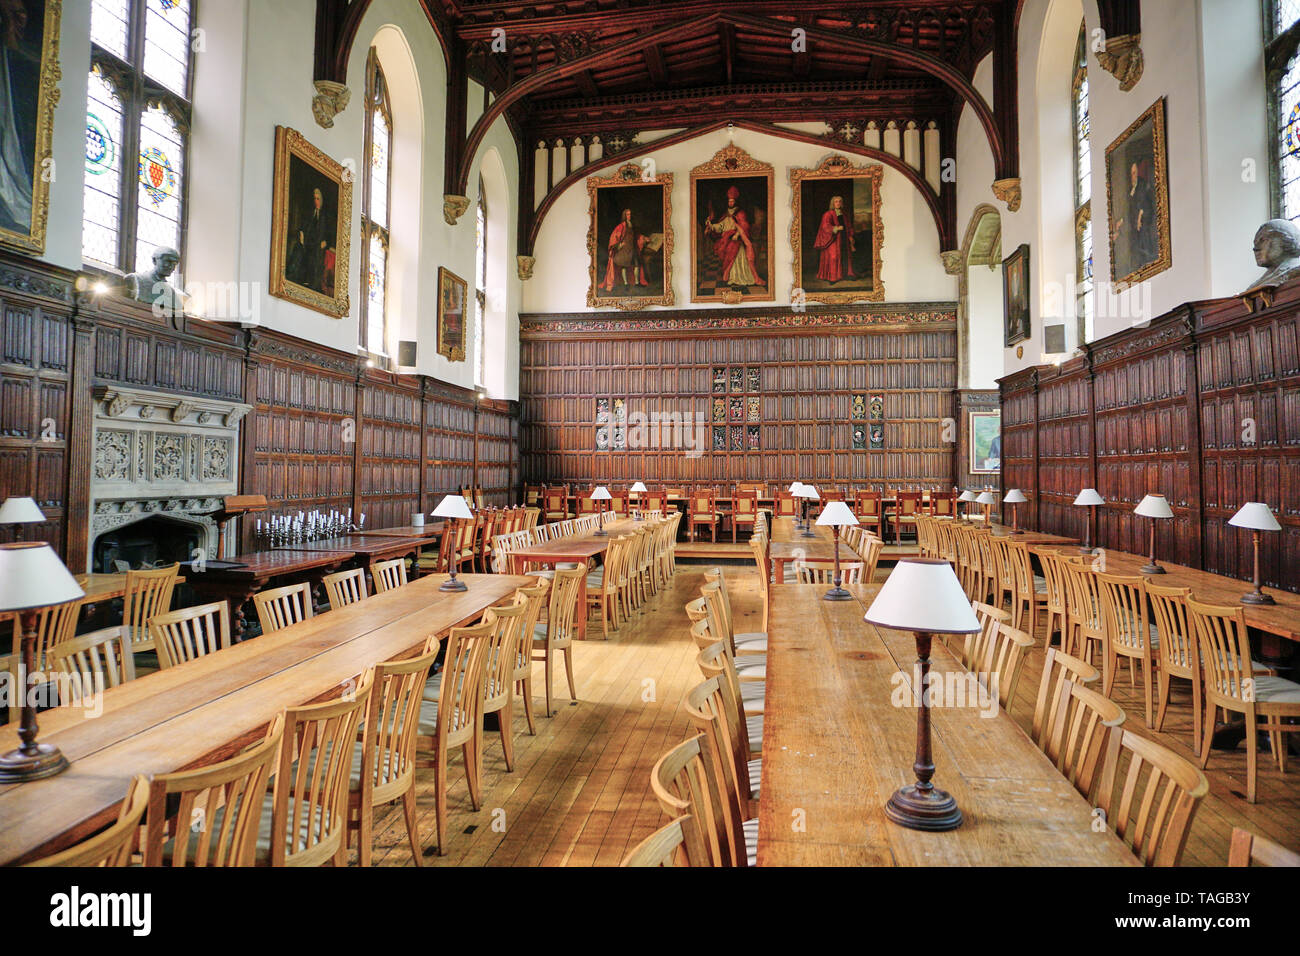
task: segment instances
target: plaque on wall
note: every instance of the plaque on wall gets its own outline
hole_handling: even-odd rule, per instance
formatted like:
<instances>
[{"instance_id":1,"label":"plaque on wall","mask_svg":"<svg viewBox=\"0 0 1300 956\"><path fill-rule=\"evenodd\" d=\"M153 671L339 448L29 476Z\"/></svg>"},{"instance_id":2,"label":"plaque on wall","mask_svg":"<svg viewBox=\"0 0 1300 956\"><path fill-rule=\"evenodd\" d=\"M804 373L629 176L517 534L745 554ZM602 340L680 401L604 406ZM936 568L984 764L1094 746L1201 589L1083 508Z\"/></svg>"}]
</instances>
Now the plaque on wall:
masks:
<instances>
[{"instance_id":1,"label":"plaque on wall","mask_svg":"<svg viewBox=\"0 0 1300 956\"><path fill-rule=\"evenodd\" d=\"M867 439L866 428L864 425L856 424L852 426L852 446L854 450L865 450L867 447Z\"/></svg>"},{"instance_id":2,"label":"plaque on wall","mask_svg":"<svg viewBox=\"0 0 1300 956\"><path fill-rule=\"evenodd\" d=\"M866 416L866 396L863 394L851 394L851 403L850 416L852 420L865 420Z\"/></svg>"},{"instance_id":3,"label":"plaque on wall","mask_svg":"<svg viewBox=\"0 0 1300 956\"><path fill-rule=\"evenodd\" d=\"M760 450L761 446L760 435L760 427L757 425L749 425L747 428L747 446L749 450Z\"/></svg>"},{"instance_id":4,"label":"plaque on wall","mask_svg":"<svg viewBox=\"0 0 1300 956\"><path fill-rule=\"evenodd\" d=\"M871 395L869 403L869 416L871 420L876 421L883 420L884 395Z\"/></svg>"},{"instance_id":5,"label":"plaque on wall","mask_svg":"<svg viewBox=\"0 0 1300 956\"><path fill-rule=\"evenodd\" d=\"M727 371L725 367L714 367L712 374L712 389L714 393L725 392L727 383Z\"/></svg>"},{"instance_id":6,"label":"plaque on wall","mask_svg":"<svg viewBox=\"0 0 1300 956\"><path fill-rule=\"evenodd\" d=\"M872 449L880 449L884 447L883 424L871 424L869 427L869 447Z\"/></svg>"},{"instance_id":7,"label":"plaque on wall","mask_svg":"<svg viewBox=\"0 0 1300 956\"><path fill-rule=\"evenodd\" d=\"M712 446L714 451L726 451L726 426L713 426L712 431Z\"/></svg>"}]
</instances>

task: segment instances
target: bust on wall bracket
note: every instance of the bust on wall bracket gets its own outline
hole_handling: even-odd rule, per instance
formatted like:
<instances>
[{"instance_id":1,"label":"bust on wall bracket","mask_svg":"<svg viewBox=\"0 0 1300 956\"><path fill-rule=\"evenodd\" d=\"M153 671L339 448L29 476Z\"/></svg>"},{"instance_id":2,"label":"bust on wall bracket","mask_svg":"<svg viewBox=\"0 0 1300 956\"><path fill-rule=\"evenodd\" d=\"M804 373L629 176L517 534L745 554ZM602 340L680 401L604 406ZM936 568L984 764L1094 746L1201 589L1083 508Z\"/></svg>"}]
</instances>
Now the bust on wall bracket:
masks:
<instances>
[{"instance_id":1,"label":"bust on wall bracket","mask_svg":"<svg viewBox=\"0 0 1300 956\"><path fill-rule=\"evenodd\" d=\"M1103 69L1117 78L1120 90L1126 92L1132 90L1142 76L1144 64L1142 51L1140 46L1141 34L1107 37L1104 50L1097 52L1097 61Z\"/></svg>"},{"instance_id":2,"label":"bust on wall bracket","mask_svg":"<svg viewBox=\"0 0 1300 956\"><path fill-rule=\"evenodd\" d=\"M1300 275L1300 227L1286 219L1270 219L1258 228L1254 238L1253 249L1256 263L1267 270L1243 294L1270 292Z\"/></svg>"},{"instance_id":3,"label":"bust on wall bracket","mask_svg":"<svg viewBox=\"0 0 1300 956\"><path fill-rule=\"evenodd\" d=\"M455 226L461 217L468 209L470 202L469 197L452 194L444 194L444 218L448 225Z\"/></svg>"},{"instance_id":4,"label":"bust on wall bracket","mask_svg":"<svg viewBox=\"0 0 1300 956\"><path fill-rule=\"evenodd\" d=\"M518 278L522 281L526 281L532 279L536 257L529 255L517 255L517 272Z\"/></svg>"},{"instance_id":5,"label":"bust on wall bracket","mask_svg":"<svg viewBox=\"0 0 1300 956\"><path fill-rule=\"evenodd\" d=\"M334 117L345 109L350 101L351 92L344 84L326 80L315 80L314 85L318 92L313 96L312 105L313 118L321 128L332 128L334 124Z\"/></svg>"},{"instance_id":6,"label":"bust on wall bracket","mask_svg":"<svg viewBox=\"0 0 1300 956\"><path fill-rule=\"evenodd\" d=\"M1021 181L1019 177L996 180L992 185L992 191L995 197L1006 204L1008 211L1015 212L1020 208L1021 198Z\"/></svg>"}]
</instances>

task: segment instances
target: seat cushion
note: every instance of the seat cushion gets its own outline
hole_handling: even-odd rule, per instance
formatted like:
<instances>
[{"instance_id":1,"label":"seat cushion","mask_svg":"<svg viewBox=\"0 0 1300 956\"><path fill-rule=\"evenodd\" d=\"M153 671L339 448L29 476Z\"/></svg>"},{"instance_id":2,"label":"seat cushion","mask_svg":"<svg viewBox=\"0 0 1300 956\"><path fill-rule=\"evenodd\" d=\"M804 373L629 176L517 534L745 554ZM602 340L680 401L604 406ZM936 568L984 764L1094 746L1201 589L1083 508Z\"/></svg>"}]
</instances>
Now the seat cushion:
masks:
<instances>
[{"instance_id":1,"label":"seat cushion","mask_svg":"<svg viewBox=\"0 0 1300 956\"><path fill-rule=\"evenodd\" d=\"M761 749L763 733L763 714L746 715L746 728L752 751L757 751Z\"/></svg>"},{"instance_id":2,"label":"seat cushion","mask_svg":"<svg viewBox=\"0 0 1300 956\"><path fill-rule=\"evenodd\" d=\"M1254 677L1254 688L1256 701L1261 703L1294 704L1300 704L1300 684L1280 677L1266 675Z\"/></svg>"},{"instance_id":3,"label":"seat cushion","mask_svg":"<svg viewBox=\"0 0 1300 956\"><path fill-rule=\"evenodd\" d=\"M765 679L766 673L766 656L761 654L739 656L734 660L738 676L744 681Z\"/></svg>"},{"instance_id":4,"label":"seat cushion","mask_svg":"<svg viewBox=\"0 0 1300 956\"><path fill-rule=\"evenodd\" d=\"M263 810L259 823L256 851L256 858L259 865L267 865L269 861L273 824L274 796L273 792L268 792L265 797ZM323 825L324 815L322 808L315 805L304 819L300 808L298 812L300 817L296 845L286 846L287 854L301 852L307 848L308 841L314 833L318 836ZM197 834L192 838L191 850L197 847Z\"/></svg>"},{"instance_id":5,"label":"seat cushion","mask_svg":"<svg viewBox=\"0 0 1300 956\"><path fill-rule=\"evenodd\" d=\"M765 682L741 682L741 700L743 708L748 714L758 714L764 712L765 688Z\"/></svg>"},{"instance_id":6,"label":"seat cushion","mask_svg":"<svg viewBox=\"0 0 1300 956\"><path fill-rule=\"evenodd\" d=\"M756 866L759 825L758 818L744 821L743 826L745 845L745 853L748 866Z\"/></svg>"},{"instance_id":7,"label":"seat cushion","mask_svg":"<svg viewBox=\"0 0 1300 956\"><path fill-rule=\"evenodd\" d=\"M755 651L765 651L767 646L767 634L764 632L746 632L733 634L733 644L738 650L743 647L748 650Z\"/></svg>"},{"instance_id":8,"label":"seat cushion","mask_svg":"<svg viewBox=\"0 0 1300 956\"><path fill-rule=\"evenodd\" d=\"M751 799L757 799L760 795L760 788L762 761L761 758L755 758L748 761L748 771L751 784Z\"/></svg>"}]
</instances>

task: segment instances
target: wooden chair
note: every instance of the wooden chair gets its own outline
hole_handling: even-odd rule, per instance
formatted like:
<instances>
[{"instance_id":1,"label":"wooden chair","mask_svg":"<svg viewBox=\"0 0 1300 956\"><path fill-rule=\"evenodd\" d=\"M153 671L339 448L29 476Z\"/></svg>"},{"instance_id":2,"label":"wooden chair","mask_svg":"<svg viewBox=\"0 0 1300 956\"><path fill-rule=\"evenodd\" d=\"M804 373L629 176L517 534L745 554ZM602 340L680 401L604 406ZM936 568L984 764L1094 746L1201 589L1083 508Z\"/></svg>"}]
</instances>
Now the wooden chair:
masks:
<instances>
[{"instance_id":1,"label":"wooden chair","mask_svg":"<svg viewBox=\"0 0 1300 956\"><path fill-rule=\"evenodd\" d=\"M1114 702L1091 689L1066 678L1060 685L1060 697L1054 713L1050 716L1045 740L1044 753L1085 799L1092 800L1110 741L1118 732L1126 718L1124 711Z\"/></svg>"},{"instance_id":2,"label":"wooden chair","mask_svg":"<svg viewBox=\"0 0 1300 956\"><path fill-rule=\"evenodd\" d=\"M951 491L930 493L928 510L930 515L936 517L956 517L956 495Z\"/></svg>"},{"instance_id":3,"label":"wooden chair","mask_svg":"<svg viewBox=\"0 0 1300 956\"><path fill-rule=\"evenodd\" d=\"M726 716L727 707L723 700L721 688L723 680L714 675L688 692L684 708L693 729L704 736L709 750L715 755L719 765L724 813L730 824L727 831L742 835L734 847L739 865L742 858L749 865L754 865L756 854L757 810L751 795L750 773L761 775L760 761L746 759ZM715 653L724 653L722 642L716 642Z\"/></svg>"},{"instance_id":4,"label":"wooden chair","mask_svg":"<svg viewBox=\"0 0 1300 956\"><path fill-rule=\"evenodd\" d=\"M726 625L719 619L717 595L705 587L705 606L707 621L692 624L692 636L700 647L711 648L713 643L720 641L726 649L722 662L716 665L702 655L699 661L704 677L722 676L726 679L736 703L737 722L762 715L765 709L765 657L758 671L747 670L744 680L740 676L740 672L736 665L737 658L725 632ZM755 734L753 739L758 739L762 734ZM750 740L748 744L752 747L754 742ZM747 733L740 736L751 736Z\"/></svg>"},{"instance_id":5,"label":"wooden chair","mask_svg":"<svg viewBox=\"0 0 1300 956\"><path fill-rule=\"evenodd\" d=\"M417 656L374 664L374 687L363 720L362 739L354 745L354 758L347 800L347 846L356 832L359 866L367 867L371 863L374 808L401 799L409 842L416 867L423 866L423 856L419 841L414 782L416 735L422 712L421 697L429 672L439 651L438 635L430 635Z\"/></svg>"},{"instance_id":6,"label":"wooden chair","mask_svg":"<svg viewBox=\"0 0 1300 956\"><path fill-rule=\"evenodd\" d=\"M883 540L868 533L864 533L861 537L858 545L855 549L862 560L863 568L861 579L862 583L873 583L884 545Z\"/></svg>"},{"instance_id":7,"label":"wooden chair","mask_svg":"<svg viewBox=\"0 0 1300 956\"><path fill-rule=\"evenodd\" d=\"M745 865L743 833L736 833L724 807L724 787L718 758L709 748L706 735L696 734L674 747L656 762L651 772L651 787L665 814L682 822L684 852L691 867ZM738 843L743 853L735 852Z\"/></svg>"},{"instance_id":8,"label":"wooden chair","mask_svg":"<svg viewBox=\"0 0 1300 956\"><path fill-rule=\"evenodd\" d=\"M724 777L737 796L737 807L743 820L756 815L761 773L761 757L755 757L746 730L746 725L732 688L725 641L716 641L700 649L698 662L705 681L688 692L686 703L687 716L696 730L710 734L723 758Z\"/></svg>"},{"instance_id":9,"label":"wooden chair","mask_svg":"<svg viewBox=\"0 0 1300 956\"><path fill-rule=\"evenodd\" d=\"M984 663L975 669L977 679L987 688L995 691L1000 707L1005 711L1014 697L1029 649L1035 645L1029 635L1005 623L1000 623L996 629Z\"/></svg>"},{"instance_id":10,"label":"wooden chair","mask_svg":"<svg viewBox=\"0 0 1300 956\"><path fill-rule=\"evenodd\" d=\"M560 521L575 517L573 513L569 511L567 503L568 497L567 488L547 488L543 495L542 515L545 522Z\"/></svg>"},{"instance_id":11,"label":"wooden chair","mask_svg":"<svg viewBox=\"0 0 1300 956\"><path fill-rule=\"evenodd\" d=\"M636 538L633 534L619 536L610 542L606 550L602 567L596 571L588 572L586 592L588 606L597 610L600 614L603 636L608 640L610 628L617 629L622 622L625 609L625 593L627 589L626 566Z\"/></svg>"},{"instance_id":12,"label":"wooden chair","mask_svg":"<svg viewBox=\"0 0 1300 956\"><path fill-rule=\"evenodd\" d=\"M32 664L33 672L42 672L48 669L47 655L50 648L74 637L81 609L86 603L83 598L72 601L43 608L37 612L36 631ZM13 619L13 634L11 647L17 649L21 647L22 629L19 616L15 615Z\"/></svg>"},{"instance_id":13,"label":"wooden chair","mask_svg":"<svg viewBox=\"0 0 1300 956\"><path fill-rule=\"evenodd\" d=\"M133 653L137 653L154 650L153 641L147 625L153 616L169 609L179 572L179 563L164 568L152 570L135 570L127 572L123 602L123 627Z\"/></svg>"},{"instance_id":14,"label":"wooden chair","mask_svg":"<svg viewBox=\"0 0 1300 956\"><path fill-rule=\"evenodd\" d=\"M151 780L142 843L144 866L253 866L256 843L271 775L275 768L282 742L284 717L278 714L271 722L263 739L234 757L210 766L154 776Z\"/></svg>"},{"instance_id":15,"label":"wooden chair","mask_svg":"<svg viewBox=\"0 0 1300 956\"><path fill-rule=\"evenodd\" d=\"M981 600L997 600L997 590L999 569L993 552L991 532L985 528L974 530L973 537L976 545L978 558L978 574L977 589Z\"/></svg>"},{"instance_id":16,"label":"wooden chair","mask_svg":"<svg viewBox=\"0 0 1300 956\"><path fill-rule=\"evenodd\" d=\"M471 805L476 812L481 806L481 763L483 724L480 707L482 700L487 653L494 625L489 622L451 630L447 642L443 666L437 686L436 699L431 699L428 690L419 709L420 717L417 745L419 751L430 755L417 757L416 766L435 770L435 820L438 854L445 855L447 820L447 762L451 747L461 747Z\"/></svg>"},{"instance_id":17,"label":"wooden chair","mask_svg":"<svg viewBox=\"0 0 1300 956\"><path fill-rule=\"evenodd\" d=\"M374 587L374 593L379 594L408 584L406 565L404 559L399 558L393 560L377 562L372 566L371 571Z\"/></svg>"},{"instance_id":18,"label":"wooden chair","mask_svg":"<svg viewBox=\"0 0 1300 956\"><path fill-rule=\"evenodd\" d=\"M552 700L553 670L556 655L563 654L571 700L577 700L572 658L572 642L577 630L578 596L580 584L586 572L586 568L578 568L557 570L552 583L546 622L537 624L532 635L532 660L544 662L544 671L546 716L553 717Z\"/></svg>"},{"instance_id":19,"label":"wooden chair","mask_svg":"<svg viewBox=\"0 0 1300 956\"><path fill-rule=\"evenodd\" d=\"M489 638L484 666L483 693L480 708L482 715L496 714L506 768L509 773L514 770L513 717L515 675L518 665L518 652L528 608L526 596L516 592L514 604L489 608L484 613L482 622L493 625Z\"/></svg>"},{"instance_id":20,"label":"wooden chair","mask_svg":"<svg viewBox=\"0 0 1300 956\"><path fill-rule=\"evenodd\" d=\"M253 596L253 601L263 634L271 633L293 624L314 617L314 611L309 582L294 584L265 590Z\"/></svg>"},{"instance_id":21,"label":"wooden chair","mask_svg":"<svg viewBox=\"0 0 1300 956\"><path fill-rule=\"evenodd\" d=\"M589 495L580 496L577 500L578 506L577 516L581 518L590 515L598 514L599 506L596 500Z\"/></svg>"},{"instance_id":22,"label":"wooden chair","mask_svg":"<svg viewBox=\"0 0 1300 956\"><path fill-rule=\"evenodd\" d=\"M1063 633L1061 648L1074 656L1092 662L1094 646L1102 656L1103 682L1107 675L1106 657L1106 611L1097 574L1083 563L1067 562L1062 565L1067 586L1067 631Z\"/></svg>"},{"instance_id":23,"label":"wooden chair","mask_svg":"<svg viewBox=\"0 0 1300 956\"><path fill-rule=\"evenodd\" d=\"M1031 553L1028 547L1022 543L1001 538L992 538L1000 560L1004 559L1009 563L1013 585L1012 595L1013 625L1027 632L1032 639L1036 637L1040 612L1046 608L1048 597L1048 588L1045 578L1034 574ZM1050 625L1044 640L1044 646L1050 645Z\"/></svg>"},{"instance_id":24,"label":"wooden chair","mask_svg":"<svg viewBox=\"0 0 1300 956\"><path fill-rule=\"evenodd\" d=\"M541 509L536 507L529 507L525 509L524 517L523 530L532 530L537 527L541 513Z\"/></svg>"},{"instance_id":25,"label":"wooden chair","mask_svg":"<svg viewBox=\"0 0 1300 956\"><path fill-rule=\"evenodd\" d=\"M611 514L621 518L629 516L628 496L626 492L611 492L611 497L609 501L608 509Z\"/></svg>"},{"instance_id":26,"label":"wooden chair","mask_svg":"<svg viewBox=\"0 0 1300 956\"><path fill-rule=\"evenodd\" d=\"M1247 758L1247 802L1256 803L1258 762L1256 741L1260 730L1267 731L1273 756L1281 773L1285 773L1288 743L1282 734L1300 732L1300 684L1279 677L1267 675L1257 676L1250 661L1248 633L1243 608L1205 604L1188 597L1186 604L1198 638L1200 656L1205 675L1205 715L1200 767L1204 769L1208 764L1217 708L1243 715L1245 723L1245 746Z\"/></svg>"},{"instance_id":27,"label":"wooden chair","mask_svg":"<svg viewBox=\"0 0 1300 956\"><path fill-rule=\"evenodd\" d=\"M917 515L922 513L924 493L912 491L897 491L893 514L893 521L895 541L896 545L901 545L901 536L904 524L915 526Z\"/></svg>"},{"instance_id":28,"label":"wooden chair","mask_svg":"<svg viewBox=\"0 0 1300 956\"><path fill-rule=\"evenodd\" d=\"M799 584L830 584L834 583L835 564L833 560L818 559L812 560L798 560L795 564ZM865 565L863 561L841 561L839 565L843 584L857 584L863 582Z\"/></svg>"},{"instance_id":29,"label":"wooden chair","mask_svg":"<svg viewBox=\"0 0 1300 956\"><path fill-rule=\"evenodd\" d=\"M728 590L722 568L718 567L705 572L706 583L701 589L710 613L716 617L715 632L720 639L729 640L734 655L765 654L767 643L767 631L753 632L736 632L734 628L734 619Z\"/></svg>"},{"instance_id":30,"label":"wooden chair","mask_svg":"<svg viewBox=\"0 0 1300 956\"><path fill-rule=\"evenodd\" d=\"M524 499L524 503L527 508L534 508L539 506L541 502L543 491L542 485L525 485Z\"/></svg>"},{"instance_id":31,"label":"wooden chair","mask_svg":"<svg viewBox=\"0 0 1300 956\"><path fill-rule=\"evenodd\" d=\"M1128 846L1136 857L1148 866L1171 867L1179 864L1194 816L1209 788L1207 778L1193 764L1156 742L1127 729L1116 729L1111 735L1107 748L1098 801L1107 823ZM1121 754L1128 757L1126 768L1120 771Z\"/></svg>"},{"instance_id":32,"label":"wooden chair","mask_svg":"<svg viewBox=\"0 0 1300 956\"><path fill-rule=\"evenodd\" d=\"M1044 574L1045 600L1045 646L1050 645L1055 623L1055 630L1061 634L1061 646L1064 651L1067 647L1068 607L1068 590L1070 586L1066 576L1065 564L1067 559L1061 554L1051 549L1030 549L1039 556Z\"/></svg>"},{"instance_id":33,"label":"wooden chair","mask_svg":"<svg viewBox=\"0 0 1300 956\"><path fill-rule=\"evenodd\" d=\"M150 626L160 669L165 669L229 647L231 642L230 620L228 602L223 600L211 603L156 615L151 621Z\"/></svg>"},{"instance_id":34,"label":"wooden chair","mask_svg":"<svg viewBox=\"0 0 1300 956\"><path fill-rule=\"evenodd\" d=\"M963 648L959 658L964 667L973 672L987 671L989 657L1000 625L1009 624L1011 617L1009 612L981 602L975 602L972 607L981 626L980 631L964 636Z\"/></svg>"},{"instance_id":35,"label":"wooden chair","mask_svg":"<svg viewBox=\"0 0 1300 956\"><path fill-rule=\"evenodd\" d=\"M662 512L667 510L667 496L662 492L649 492L640 496L638 503L639 511L658 511Z\"/></svg>"},{"instance_id":36,"label":"wooden chair","mask_svg":"<svg viewBox=\"0 0 1300 956\"><path fill-rule=\"evenodd\" d=\"M720 521L714 493L710 490L692 492L688 500L688 528L690 539L694 542L696 535L696 530L701 524L710 527L711 541L716 541L717 527Z\"/></svg>"},{"instance_id":37,"label":"wooden chair","mask_svg":"<svg viewBox=\"0 0 1300 956\"><path fill-rule=\"evenodd\" d=\"M1089 664L1049 646L1045 650L1043 666L1031 726L1031 737L1041 750L1046 751L1051 723L1060 703L1066 682L1071 681L1078 685L1085 686L1099 679L1099 671Z\"/></svg>"},{"instance_id":38,"label":"wooden chair","mask_svg":"<svg viewBox=\"0 0 1300 956\"><path fill-rule=\"evenodd\" d=\"M1277 843L1239 827L1234 827L1231 835L1227 866L1232 867L1248 867L1254 864L1272 867L1300 867L1300 854L1290 850Z\"/></svg>"},{"instance_id":39,"label":"wooden chair","mask_svg":"<svg viewBox=\"0 0 1300 956\"><path fill-rule=\"evenodd\" d=\"M692 825L693 819L688 814L669 823L642 841L627 854L621 864L624 868L657 867L669 867L678 865L676 861L679 858L685 859L684 843L686 838L684 828Z\"/></svg>"},{"instance_id":40,"label":"wooden chair","mask_svg":"<svg viewBox=\"0 0 1300 956\"><path fill-rule=\"evenodd\" d=\"M785 517L790 518L794 518L797 513L797 505L796 500L793 495L788 492L778 492L775 499L775 513L774 517L779 518Z\"/></svg>"},{"instance_id":41,"label":"wooden chair","mask_svg":"<svg viewBox=\"0 0 1300 956\"><path fill-rule=\"evenodd\" d=\"M75 706L79 705L90 696L108 688L119 686L136 678L135 661L122 628L111 627L102 630L81 635L53 646L49 652L50 669L57 677L60 703Z\"/></svg>"},{"instance_id":42,"label":"wooden chair","mask_svg":"<svg viewBox=\"0 0 1300 956\"><path fill-rule=\"evenodd\" d=\"M737 494L733 499L733 508L731 516L732 543L736 543L738 527L746 524L750 529L751 535L759 514L757 495L751 492L743 492Z\"/></svg>"},{"instance_id":43,"label":"wooden chair","mask_svg":"<svg viewBox=\"0 0 1300 956\"><path fill-rule=\"evenodd\" d=\"M536 735L536 730L533 709L532 684L533 668L531 635L535 632L551 583L549 579L539 579L537 584L517 590L515 594L525 596L527 603L519 640L517 644L514 677L516 696L522 698L527 725L530 735Z\"/></svg>"},{"instance_id":44,"label":"wooden chair","mask_svg":"<svg viewBox=\"0 0 1300 956\"><path fill-rule=\"evenodd\" d=\"M258 862L274 867L291 866L347 865L348 798L357 740L374 685L373 667L363 674L353 690L334 700L287 709L284 714L284 734L273 789L258 842Z\"/></svg>"},{"instance_id":45,"label":"wooden chair","mask_svg":"<svg viewBox=\"0 0 1300 956\"><path fill-rule=\"evenodd\" d=\"M1155 647L1158 635L1153 624L1149 624L1147 614L1147 598L1144 579L1139 576L1125 576L1095 572L1106 622L1104 647L1106 655L1103 671L1103 693L1109 696L1112 690L1120 658L1127 660L1131 687L1135 685L1134 668L1141 663L1146 726L1153 727L1152 691L1155 680L1154 673L1157 663Z\"/></svg>"},{"instance_id":46,"label":"wooden chair","mask_svg":"<svg viewBox=\"0 0 1300 956\"><path fill-rule=\"evenodd\" d=\"M990 582L990 602L996 606L1010 608L1012 612L1013 627L1021 628L1017 588L1016 571L1009 548L1009 540L1004 537L995 538L989 535L980 538L987 546L991 566L988 578ZM924 519L918 519L918 538L920 533L921 523Z\"/></svg>"},{"instance_id":47,"label":"wooden chair","mask_svg":"<svg viewBox=\"0 0 1300 956\"><path fill-rule=\"evenodd\" d=\"M116 820L111 826L71 847L27 864L36 867L124 867L129 865L137 844L140 824L148 805L149 793L149 780L143 775L136 775L132 780Z\"/></svg>"}]
</instances>

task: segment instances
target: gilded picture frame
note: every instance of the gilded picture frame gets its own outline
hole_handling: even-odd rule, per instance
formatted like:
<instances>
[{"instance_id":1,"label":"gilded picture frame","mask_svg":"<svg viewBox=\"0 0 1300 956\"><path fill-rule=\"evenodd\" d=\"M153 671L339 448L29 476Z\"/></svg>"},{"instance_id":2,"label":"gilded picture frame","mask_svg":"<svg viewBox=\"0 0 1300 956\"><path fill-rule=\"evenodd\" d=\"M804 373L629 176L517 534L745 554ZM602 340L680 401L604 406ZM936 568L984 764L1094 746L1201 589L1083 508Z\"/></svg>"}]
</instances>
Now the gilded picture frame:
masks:
<instances>
[{"instance_id":1,"label":"gilded picture frame","mask_svg":"<svg viewBox=\"0 0 1300 956\"><path fill-rule=\"evenodd\" d=\"M437 353L452 362L460 362L466 360L466 324L468 301L468 284L465 280L444 267L439 267L438 278Z\"/></svg>"},{"instance_id":2,"label":"gilded picture frame","mask_svg":"<svg viewBox=\"0 0 1300 956\"><path fill-rule=\"evenodd\" d=\"M52 142L55 109L60 97L58 86L61 79L59 48L62 0L25 0L22 20L0 9L0 32L13 33L12 44L0 43L0 75L10 87L0 92L4 102L13 104L13 111L3 119L16 137L24 159L31 159L30 167L23 170L31 183L18 183L19 196L0 199L0 246L35 255L44 254L49 210L49 185L53 177Z\"/></svg>"},{"instance_id":3,"label":"gilded picture frame","mask_svg":"<svg viewBox=\"0 0 1300 956\"><path fill-rule=\"evenodd\" d=\"M843 155L829 155L816 168L790 168L789 173L793 212L790 232L796 293L802 290L803 300L833 304L845 304L857 301L883 301L885 292L881 273L883 234L880 212L880 187L884 170L880 164L855 166Z\"/></svg>"},{"instance_id":4,"label":"gilded picture frame","mask_svg":"<svg viewBox=\"0 0 1300 956\"><path fill-rule=\"evenodd\" d=\"M587 182L590 204L587 240L589 271L588 306L631 310L653 305L670 306L674 304L671 269L673 234L671 223L671 195L673 176L670 172L649 176L648 169L634 162L619 166L610 176L589 176Z\"/></svg>"},{"instance_id":5,"label":"gilded picture frame","mask_svg":"<svg viewBox=\"0 0 1300 956\"><path fill-rule=\"evenodd\" d=\"M1140 282L1170 268L1172 262L1165 120L1165 97L1160 97L1106 148L1107 227L1111 282L1119 286ZM1155 221L1146 224L1148 215Z\"/></svg>"},{"instance_id":6,"label":"gilded picture frame","mask_svg":"<svg viewBox=\"0 0 1300 956\"><path fill-rule=\"evenodd\" d=\"M993 411L969 411L969 471L973 474L1000 474L1001 454L1001 410Z\"/></svg>"},{"instance_id":7,"label":"gilded picture frame","mask_svg":"<svg viewBox=\"0 0 1300 956\"><path fill-rule=\"evenodd\" d=\"M309 143L299 132L288 127L276 126L272 221L272 239L269 293L334 318L342 318L350 313L349 271L352 218L352 176L340 164Z\"/></svg>"},{"instance_id":8,"label":"gilded picture frame","mask_svg":"<svg viewBox=\"0 0 1300 956\"><path fill-rule=\"evenodd\" d=\"M758 161L741 148L731 145L719 150L712 159L692 169L690 174L691 222L691 302L722 302L735 305L745 301L771 301L775 298L773 287L774 235L773 217L774 195L774 166Z\"/></svg>"},{"instance_id":9,"label":"gilded picture frame","mask_svg":"<svg viewBox=\"0 0 1300 956\"><path fill-rule=\"evenodd\" d=\"M1029 298L1030 280L1030 247L1023 243L1002 261L1002 270L1004 313L1004 347L1010 347L1031 337L1032 331L1032 318Z\"/></svg>"}]
</instances>

